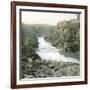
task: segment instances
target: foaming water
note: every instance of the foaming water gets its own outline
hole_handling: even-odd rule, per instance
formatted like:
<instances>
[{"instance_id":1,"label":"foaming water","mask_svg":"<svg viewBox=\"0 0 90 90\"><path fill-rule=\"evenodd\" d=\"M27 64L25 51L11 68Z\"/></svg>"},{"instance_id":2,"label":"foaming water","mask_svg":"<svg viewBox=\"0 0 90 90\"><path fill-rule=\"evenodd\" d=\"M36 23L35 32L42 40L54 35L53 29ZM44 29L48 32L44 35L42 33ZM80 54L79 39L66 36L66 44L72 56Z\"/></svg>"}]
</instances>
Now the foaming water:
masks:
<instances>
[{"instance_id":1,"label":"foaming water","mask_svg":"<svg viewBox=\"0 0 90 90\"><path fill-rule=\"evenodd\" d=\"M40 59L47 60L58 61L65 62L78 63L80 62L78 60L71 57L65 57L64 55L60 54L59 49L58 49L50 44L50 43L45 40L44 37L40 37L36 38L38 39L38 50L37 48L36 53L42 58Z\"/></svg>"}]
</instances>

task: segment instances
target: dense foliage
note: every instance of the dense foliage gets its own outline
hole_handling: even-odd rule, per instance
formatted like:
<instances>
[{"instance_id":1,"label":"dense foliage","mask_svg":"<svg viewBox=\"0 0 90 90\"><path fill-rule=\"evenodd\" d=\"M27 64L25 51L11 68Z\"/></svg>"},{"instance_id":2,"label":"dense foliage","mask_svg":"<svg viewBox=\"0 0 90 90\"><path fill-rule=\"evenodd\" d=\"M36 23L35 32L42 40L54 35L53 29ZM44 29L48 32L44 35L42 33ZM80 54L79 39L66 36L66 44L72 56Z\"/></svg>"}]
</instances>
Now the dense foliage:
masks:
<instances>
[{"instance_id":1,"label":"dense foliage","mask_svg":"<svg viewBox=\"0 0 90 90\"><path fill-rule=\"evenodd\" d=\"M71 52L75 52L79 51L80 47L80 32L79 28L80 30L79 20L78 19L74 19L69 21L58 22L57 27L57 29L51 30L50 35L47 37L50 39L48 39L52 44L54 46L60 49L61 48L65 51Z\"/></svg>"},{"instance_id":2,"label":"dense foliage","mask_svg":"<svg viewBox=\"0 0 90 90\"><path fill-rule=\"evenodd\" d=\"M81 67L77 64L73 63L69 63L57 62L53 61L53 63L51 60L47 61L43 60L45 61L41 60L38 60L38 59L34 61L30 58L28 58L28 62L25 66L25 68L22 73L25 73L21 75L24 75L21 77L28 78L39 78L54 77L69 76L79 76L80 72L79 74L80 70L79 68Z\"/></svg>"}]
</instances>

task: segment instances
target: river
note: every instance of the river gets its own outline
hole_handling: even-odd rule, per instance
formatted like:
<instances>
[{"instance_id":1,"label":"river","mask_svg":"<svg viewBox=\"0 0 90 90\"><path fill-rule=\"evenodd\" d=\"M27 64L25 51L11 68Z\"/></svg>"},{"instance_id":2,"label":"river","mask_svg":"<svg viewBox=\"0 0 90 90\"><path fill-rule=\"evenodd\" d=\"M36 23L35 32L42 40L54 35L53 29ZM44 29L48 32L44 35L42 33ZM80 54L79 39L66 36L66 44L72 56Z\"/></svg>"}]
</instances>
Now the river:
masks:
<instances>
[{"instance_id":1,"label":"river","mask_svg":"<svg viewBox=\"0 0 90 90\"><path fill-rule=\"evenodd\" d=\"M50 44L50 43L45 40L44 37L40 37L36 38L38 39L38 50L37 48L36 53L40 56L42 60L49 60L61 62L69 62L74 63L78 63L80 62L76 59L71 57L66 57L62 54L60 54L59 49L58 49Z\"/></svg>"}]
</instances>

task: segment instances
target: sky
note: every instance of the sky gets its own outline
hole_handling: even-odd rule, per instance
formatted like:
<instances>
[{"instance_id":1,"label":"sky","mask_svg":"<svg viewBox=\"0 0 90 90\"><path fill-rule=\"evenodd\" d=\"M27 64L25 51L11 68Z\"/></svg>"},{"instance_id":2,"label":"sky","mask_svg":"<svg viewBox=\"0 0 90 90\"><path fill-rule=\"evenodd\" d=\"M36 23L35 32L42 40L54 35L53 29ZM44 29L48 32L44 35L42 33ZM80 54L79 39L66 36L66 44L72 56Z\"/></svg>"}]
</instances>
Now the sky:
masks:
<instances>
[{"instance_id":1,"label":"sky","mask_svg":"<svg viewBox=\"0 0 90 90\"><path fill-rule=\"evenodd\" d=\"M77 14L63 13L55 13L49 12L51 13L45 12L34 12L26 11L22 11L21 16L22 14L21 22L27 24L46 24L53 25L57 25L58 22L72 19L75 19Z\"/></svg>"}]
</instances>

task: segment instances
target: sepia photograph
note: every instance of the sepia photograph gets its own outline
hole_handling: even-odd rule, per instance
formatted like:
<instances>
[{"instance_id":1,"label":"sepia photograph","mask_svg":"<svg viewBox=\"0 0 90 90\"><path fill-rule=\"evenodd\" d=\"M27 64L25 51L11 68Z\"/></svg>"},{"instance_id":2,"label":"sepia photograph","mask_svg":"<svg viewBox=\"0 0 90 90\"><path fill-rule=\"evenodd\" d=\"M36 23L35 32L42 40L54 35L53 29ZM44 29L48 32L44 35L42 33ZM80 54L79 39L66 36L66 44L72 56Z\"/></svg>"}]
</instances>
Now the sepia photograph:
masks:
<instances>
[{"instance_id":1,"label":"sepia photograph","mask_svg":"<svg viewBox=\"0 0 90 90\"><path fill-rule=\"evenodd\" d=\"M31 78L40 78L55 77L59 77L76 76L80 76L80 14L78 13L72 13L56 11L52 11L30 10L21 9L20 13L21 17L20 26L20 79Z\"/></svg>"}]
</instances>

